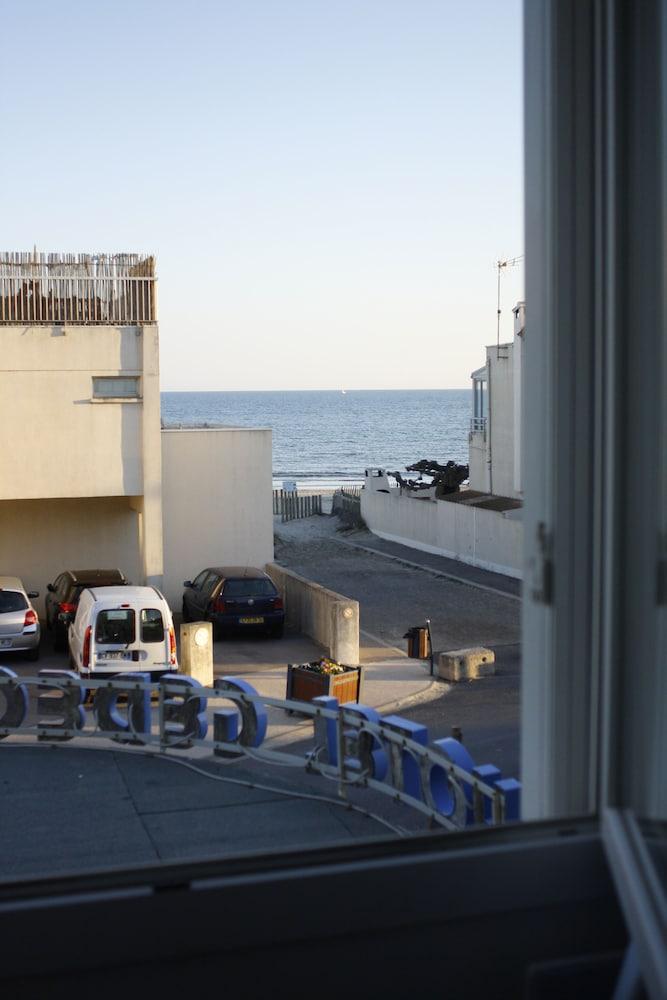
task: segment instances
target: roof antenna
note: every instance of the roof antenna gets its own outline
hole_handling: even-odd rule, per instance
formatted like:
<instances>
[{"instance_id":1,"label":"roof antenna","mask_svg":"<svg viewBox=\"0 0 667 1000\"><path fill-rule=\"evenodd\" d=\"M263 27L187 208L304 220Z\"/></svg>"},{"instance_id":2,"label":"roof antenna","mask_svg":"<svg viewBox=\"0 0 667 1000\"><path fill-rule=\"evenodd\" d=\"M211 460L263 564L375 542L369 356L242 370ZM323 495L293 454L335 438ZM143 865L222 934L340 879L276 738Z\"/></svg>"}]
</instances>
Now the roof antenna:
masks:
<instances>
[{"instance_id":1,"label":"roof antenna","mask_svg":"<svg viewBox=\"0 0 667 1000\"><path fill-rule=\"evenodd\" d=\"M523 260L525 255L521 255L511 259L497 260L496 266L498 274L497 277L497 358L501 357L500 356L499 350L500 346L500 330L501 308L501 274L504 269L514 266Z\"/></svg>"}]
</instances>

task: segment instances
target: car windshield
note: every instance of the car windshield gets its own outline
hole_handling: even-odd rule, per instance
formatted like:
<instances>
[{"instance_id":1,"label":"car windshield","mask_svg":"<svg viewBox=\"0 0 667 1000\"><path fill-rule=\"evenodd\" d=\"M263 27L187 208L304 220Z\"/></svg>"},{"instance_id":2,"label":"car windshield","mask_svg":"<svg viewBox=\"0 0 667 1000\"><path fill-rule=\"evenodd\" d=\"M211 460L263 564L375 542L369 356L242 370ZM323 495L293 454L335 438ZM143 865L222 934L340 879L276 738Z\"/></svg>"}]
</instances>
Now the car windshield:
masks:
<instances>
[{"instance_id":1,"label":"car windshield","mask_svg":"<svg viewBox=\"0 0 667 1000\"><path fill-rule=\"evenodd\" d=\"M274 586L269 579L255 578L244 578L242 579L230 580L226 581L223 591L225 598L246 597L274 596L276 591Z\"/></svg>"},{"instance_id":2,"label":"car windshield","mask_svg":"<svg viewBox=\"0 0 667 1000\"><path fill-rule=\"evenodd\" d=\"M110 609L99 611L97 618L95 636L95 642L103 644L122 644L126 645L134 641L135 633L135 613L133 609Z\"/></svg>"},{"instance_id":3,"label":"car windshield","mask_svg":"<svg viewBox=\"0 0 667 1000\"><path fill-rule=\"evenodd\" d=\"M0 593L0 613L8 613L22 610L28 607L28 602L22 593L14 591L2 590Z\"/></svg>"}]
</instances>

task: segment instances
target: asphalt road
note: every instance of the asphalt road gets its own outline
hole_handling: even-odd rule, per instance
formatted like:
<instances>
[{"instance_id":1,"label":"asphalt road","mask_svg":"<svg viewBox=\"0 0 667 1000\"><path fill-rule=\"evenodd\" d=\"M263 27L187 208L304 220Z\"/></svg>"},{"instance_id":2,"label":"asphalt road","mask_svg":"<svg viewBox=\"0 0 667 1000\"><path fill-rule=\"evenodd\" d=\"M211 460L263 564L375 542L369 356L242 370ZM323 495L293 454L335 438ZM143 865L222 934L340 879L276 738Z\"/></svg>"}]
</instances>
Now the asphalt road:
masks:
<instances>
[{"instance_id":1,"label":"asphalt road","mask_svg":"<svg viewBox=\"0 0 667 1000\"><path fill-rule=\"evenodd\" d=\"M450 686L443 696L400 710L400 715L428 726L431 740L451 735L453 727L460 727L465 744L476 763L494 763L508 777L520 777L519 719L520 713L520 602L511 593L505 596L495 591L497 575L475 571L475 579L489 590L433 574L438 565L437 557L429 556L422 570L356 547L378 542L369 532L339 532L337 519L323 517L277 525L276 558L285 566L360 602L360 625L365 635L405 650L404 634L409 626L421 625L430 617L435 651L482 645L492 648L496 656L496 676ZM410 562L419 562L422 553L407 548L404 552ZM451 567L451 560L441 560L444 571ZM402 547L391 546L393 555Z\"/></svg>"}]
</instances>

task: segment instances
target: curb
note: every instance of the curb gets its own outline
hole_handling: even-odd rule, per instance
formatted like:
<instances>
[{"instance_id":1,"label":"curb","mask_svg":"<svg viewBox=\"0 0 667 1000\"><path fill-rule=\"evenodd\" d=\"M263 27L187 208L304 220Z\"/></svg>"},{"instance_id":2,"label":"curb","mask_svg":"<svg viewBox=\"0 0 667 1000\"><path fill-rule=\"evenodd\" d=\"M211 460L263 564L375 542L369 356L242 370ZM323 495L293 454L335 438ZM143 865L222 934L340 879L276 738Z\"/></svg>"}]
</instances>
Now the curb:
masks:
<instances>
[{"instance_id":1,"label":"curb","mask_svg":"<svg viewBox=\"0 0 667 1000\"><path fill-rule=\"evenodd\" d=\"M379 705L370 706L382 715L399 712L403 708L409 708L422 702L432 700L441 694L445 694L451 690L452 685L434 679L427 687L420 691L399 699ZM304 738L300 735L301 729L311 720L304 718L302 722L286 733L265 739L265 743L270 744L274 741L282 741L274 745L288 745L295 742L299 742ZM290 738L290 733L294 733L294 738Z\"/></svg>"}]
</instances>

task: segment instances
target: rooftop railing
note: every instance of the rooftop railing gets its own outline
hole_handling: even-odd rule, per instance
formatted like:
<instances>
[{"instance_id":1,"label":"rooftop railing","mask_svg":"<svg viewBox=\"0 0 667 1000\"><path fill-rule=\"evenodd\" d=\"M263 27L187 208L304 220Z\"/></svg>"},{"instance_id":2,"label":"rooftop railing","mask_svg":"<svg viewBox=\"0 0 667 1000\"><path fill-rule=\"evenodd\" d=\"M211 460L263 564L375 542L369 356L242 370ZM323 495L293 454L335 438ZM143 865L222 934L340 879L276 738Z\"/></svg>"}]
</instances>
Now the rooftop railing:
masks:
<instances>
[{"instance_id":1,"label":"rooftop railing","mask_svg":"<svg viewBox=\"0 0 667 1000\"><path fill-rule=\"evenodd\" d=\"M477 432L486 433L487 421L487 417L472 417L470 420L470 432L473 433Z\"/></svg>"},{"instance_id":2,"label":"rooftop railing","mask_svg":"<svg viewBox=\"0 0 667 1000\"><path fill-rule=\"evenodd\" d=\"M0 252L0 324L45 325L136 325L156 322L155 262L153 257L133 254L98 255L15 252Z\"/></svg>"}]
</instances>

